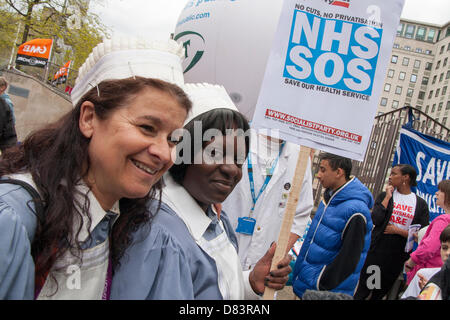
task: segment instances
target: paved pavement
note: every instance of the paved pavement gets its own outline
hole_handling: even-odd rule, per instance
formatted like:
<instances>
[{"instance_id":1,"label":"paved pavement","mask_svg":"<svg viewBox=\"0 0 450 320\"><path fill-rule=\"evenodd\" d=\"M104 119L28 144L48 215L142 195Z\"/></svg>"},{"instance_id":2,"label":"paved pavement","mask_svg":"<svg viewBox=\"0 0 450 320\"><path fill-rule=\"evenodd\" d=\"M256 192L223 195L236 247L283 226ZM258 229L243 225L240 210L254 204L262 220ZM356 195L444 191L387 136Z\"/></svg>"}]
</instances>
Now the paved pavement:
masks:
<instances>
[{"instance_id":1,"label":"paved pavement","mask_svg":"<svg viewBox=\"0 0 450 320\"><path fill-rule=\"evenodd\" d=\"M285 288L277 292L276 300L295 300L295 295L292 290L292 286L285 286Z\"/></svg>"}]
</instances>

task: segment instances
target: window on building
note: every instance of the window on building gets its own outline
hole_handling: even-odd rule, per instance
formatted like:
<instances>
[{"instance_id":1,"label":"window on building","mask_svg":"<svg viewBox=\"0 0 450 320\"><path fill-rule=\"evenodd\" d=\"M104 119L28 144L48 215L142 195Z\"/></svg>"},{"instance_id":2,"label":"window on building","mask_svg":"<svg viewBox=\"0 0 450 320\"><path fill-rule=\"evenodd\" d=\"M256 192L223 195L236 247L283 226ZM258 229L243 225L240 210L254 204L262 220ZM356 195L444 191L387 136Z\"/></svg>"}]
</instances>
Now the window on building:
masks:
<instances>
[{"instance_id":1,"label":"window on building","mask_svg":"<svg viewBox=\"0 0 450 320\"><path fill-rule=\"evenodd\" d=\"M414 68L418 68L416 69L420 68L421 61L419 60L415 60L414 63Z\"/></svg>"},{"instance_id":2,"label":"window on building","mask_svg":"<svg viewBox=\"0 0 450 320\"><path fill-rule=\"evenodd\" d=\"M422 106L418 105L416 105L416 108L419 110L421 110Z\"/></svg>"},{"instance_id":3,"label":"window on building","mask_svg":"<svg viewBox=\"0 0 450 320\"><path fill-rule=\"evenodd\" d=\"M425 54L430 55L432 54L432 50L427 49L426 51L425 49Z\"/></svg>"},{"instance_id":4,"label":"window on building","mask_svg":"<svg viewBox=\"0 0 450 320\"><path fill-rule=\"evenodd\" d=\"M388 101L388 99L384 97L382 97L380 103L381 106L386 106Z\"/></svg>"},{"instance_id":5,"label":"window on building","mask_svg":"<svg viewBox=\"0 0 450 320\"><path fill-rule=\"evenodd\" d=\"M397 36L402 36L404 28L405 25L402 23L401 22L398 26L397 31Z\"/></svg>"},{"instance_id":6,"label":"window on building","mask_svg":"<svg viewBox=\"0 0 450 320\"><path fill-rule=\"evenodd\" d=\"M428 99L431 99L433 94L433 90L432 90L429 92Z\"/></svg>"},{"instance_id":7,"label":"window on building","mask_svg":"<svg viewBox=\"0 0 450 320\"><path fill-rule=\"evenodd\" d=\"M402 63L403 66L408 66L409 65L409 61L410 59L406 57L404 57Z\"/></svg>"},{"instance_id":8,"label":"window on building","mask_svg":"<svg viewBox=\"0 0 450 320\"><path fill-rule=\"evenodd\" d=\"M413 38L415 31L416 27L417 26L408 24L406 27L405 33L405 37L410 39Z\"/></svg>"},{"instance_id":9,"label":"window on building","mask_svg":"<svg viewBox=\"0 0 450 320\"><path fill-rule=\"evenodd\" d=\"M444 52L445 46L444 44L443 46L441 46L440 50L440 54L442 54Z\"/></svg>"},{"instance_id":10,"label":"window on building","mask_svg":"<svg viewBox=\"0 0 450 320\"><path fill-rule=\"evenodd\" d=\"M411 51L411 47L409 46L404 46L404 50L409 51Z\"/></svg>"},{"instance_id":11,"label":"window on building","mask_svg":"<svg viewBox=\"0 0 450 320\"><path fill-rule=\"evenodd\" d=\"M450 36L450 27L447 27L446 33L445 37L446 37Z\"/></svg>"},{"instance_id":12,"label":"window on building","mask_svg":"<svg viewBox=\"0 0 450 320\"><path fill-rule=\"evenodd\" d=\"M431 71L432 67L432 63L431 62L427 62L425 68L425 70Z\"/></svg>"},{"instance_id":13,"label":"window on building","mask_svg":"<svg viewBox=\"0 0 450 320\"><path fill-rule=\"evenodd\" d=\"M434 41L435 33L436 35L436 30L434 29L429 29L427 39L427 41L432 41L430 42Z\"/></svg>"},{"instance_id":14,"label":"window on building","mask_svg":"<svg viewBox=\"0 0 450 320\"><path fill-rule=\"evenodd\" d=\"M425 97L425 91L419 91L418 98L418 99L423 100Z\"/></svg>"},{"instance_id":15,"label":"window on building","mask_svg":"<svg viewBox=\"0 0 450 320\"><path fill-rule=\"evenodd\" d=\"M450 70L448 70L446 75L446 79L450 79Z\"/></svg>"},{"instance_id":16,"label":"window on building","mask_svg":"<svg viewBox=\"0 0 450 320\"><path fill-rule=\"evenodd\" d=\"M416 48L415 51L417 53L422 53L422 49L420 48Z\"/></svg>"},{"instance_id":17,"label":"window on building","mask_svg":"<svg viewBox=\"0 0 450 320\"><path fill-rule=\"evenodd\" d=\"M440 88L436 89L435 97L438 97L440 92Z\"/></svg>"},{"instance_id":18,"label":"window on building","mask_svg":"<svg viewBox=\"0 0 450 320\"><path fill-rule=\"evenodd\" d=\"M429 80L429 78L424 76L422 79L422 83L420 84L424 85L427 85Z\"/></svg>"},{"instance_id":19,"label":"window on building","mask_svg":"<svg viewBox=\"0 0 450 320\"><path fill-rule=\"evenodd\" d=\"M447 100L446 109L446 110L450 110L450 99L448 102Z\"/></svg>"},{"instance_id":20,"label":"window on building","mask_svg":"<svg viewBox=\"0 0 450 320\"><path fill-rule=\"evenodd\" d=\"M447 51L450 51L450 42L447 47Z\"/></svg>"},{"instance_id":21,"label":"window on building","mask_svg":"<svg viewBox=\"0 0 450 320\"><path fill-rule=\"evenodd\" d=\"M436 108L436 104L433 104L431 111L431 113L434 113Z\"/></svg>"},{"instance_id":22,"label":"window on building","mask_svg":"<svg viewBox=\"0 0 450 320\"><path fill-rule=\"evenodd\" d=\"M442 89L442 95L445 96L447 91L447 86L444 86Z\"/></svg>"},{"instance_id":23,"label":"window on building","mask_svg":"<svg viewBox=\"0 0 450 320\"><path fill-rule=\"evenodd\" d=\"M400 72L399 75L399 80L404 80L406 75L406 73L404 72Z\"/></svg>"},{"instance_id":24,"label":"window on building","mask_svg":"<svg viewBox=\"0 0 450 320\"><path fill-rule=\"evenodd\" d=\"M442 82L444 77L444 73L445 72L441 73L439 78L439 82Z\"/></svg>"},{"instance_id":25,"label":"window on building","mask_svg":"<svg viewBox=\"0 0 450 320\"><path fill-rule=\"evenodd\" d=\"M408 87L406 96L408 97L412 97L414 92L415 91L411 88L409 88Z\"/></svg>"},{"instance_id":26,"label":"window on building","mask_svg":"<svg viewBox=\"0 0 450 320\"><path fill-rule=\"evenodd\" d=\"M447 118L448 117L443 117L442 123L445 127L446 126Z\"/></svg>"},{"instance_id":27,"label":"window on building","mask_svg":"<svg viewBox=\"0 0 450 320\"><path fill-rule=\"evenodd\" d=\"M396 49L400 48L400 45L398 43L394 43L393 48L397 48Z\"/></svg>"},{"instance_id":28,"label":"window on building","mask_svg":"<svg viewBox=\"0 0 450 320\"><path fill-rule=\"evenodd\" d=\"M395 93L396 94L400 95L402 92L402 87L400 86L396 86Z\"/></svg>"},{"instance_id":29,"label":"window on building","mask_svg":"<svg viewBox=\"0 0 450 320\"><path fill-rule=\"evenodd\" d=\"M393 69L389 69L388 72L387 76L390 78L393 78L395 71Z\"/></svg>"},{"instance_id":30,"label":"window on building","mask_svg":"<svg viewBox=\"0 0 450 320\"><path fill-rule=\"evenodd\" d=\"M438 111L437 109L438 112L442 110L443 102L440 102L438 106Z\"/></svg>"},{"instance_id":31,"label":"window on building","mask_svg":"<svg viewBox=\"0 0 450 320\"><path fill-rule=\"evenodd\" d=\"M396 64L398 60L398 56L394 55L391 57L391 63L392 63Z\"/></svg>"},{"instance_id":32,"label":"window on building","mask_svg":"<svg viewBox=\"0 0 450 320\"><path fill-rule=\"evenodd\" d=\"M448 61L448 57L446 57L443 61L443 67L445 67L446 66Z\"/></svg>"},{"instance_id":33,"label":"window on building","mask_svg":"<svg viewBox=\"0 0 450 320\"><path fill-rule=\"evenodd\" d=\"M410 82L415 83L417 80L417 75L416 74L412 74L410 78Z\"/></svg>"},{"instance_id":34,"label":"window on building","mask_svg":"<svg viewBox=\"0 0 450 320\"><path fill-rule=\"evenodd\" d=\"M387 83L386 85L385 83L384 91L389 92L391 87L391 85Z\"/></svg>"},{"instance_id":35,"label":"window on building","mask_svg":"<svg viewBox=\"0 0 450 320\"><path fill-rule=\"evenodd\" d=\"M422 26L418 26L416 36L415 38L418 40L425 40L426 28Z\"/></svg>"},{"instance_id":36,"label":"window on building","mask_svg":"<svg viewBox=\"0 0 450 320\"><path fill-rule=\"evenodd\" d=\"M440 62L442 61L439 60L436 65L435 69L438 69L440 66Z\"/></svg>"},{"instance_id":37,"label":"window on building","mask_svg":"<svg viewBox=\"0 0 450 320\"><path fill-rule=\"evenodd\" d=\"M393 99L392 108L394 109L398 108L399 102L400 101L394 100Z\"/></svg>"},{"instance_id":38,"label":"window on building","mask_svg":"<svg viewBox=\"0 0 450 320\"><path fill-rule=\"evenodd\" d=\"M429 109L429 105L427 105L425 111L425 113L428 113Z\"/></svg>"},{"instance_id":39,"label":"window on building","mask_svg":"<svg viewBox=\"0 0 450 320\"><path fill-rule=\"evenodd\" d=\"M437 79L437 75L434 75L432 82L432 84L436 84L435 83Z\"/></svg>"}]
</instances>

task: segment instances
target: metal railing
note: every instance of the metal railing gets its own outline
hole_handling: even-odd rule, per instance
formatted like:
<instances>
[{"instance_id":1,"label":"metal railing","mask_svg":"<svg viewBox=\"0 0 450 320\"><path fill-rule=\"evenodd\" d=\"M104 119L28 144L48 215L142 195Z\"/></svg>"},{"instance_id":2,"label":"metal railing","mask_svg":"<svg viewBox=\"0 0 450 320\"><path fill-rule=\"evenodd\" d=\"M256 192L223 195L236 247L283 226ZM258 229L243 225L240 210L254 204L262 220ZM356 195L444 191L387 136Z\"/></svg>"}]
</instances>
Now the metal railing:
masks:
<instances>
[{"instance_id":1,"label":"metal railing","mask_svg":"<svg viewBox=\"0 0 450 320\"><path fill-rule=\"evenodd\" d=\"M356 161L352 161L352 175L356 176L372 193L375 198L382 191L387 180L388 173L392 165L396 146L398 145L399 133L402 126L408 122L408 113L411 109L415 119L412 124L413 128L418 131L445 141L450 142L450 135L449 128L441 124L420 110L410 106L404 107L375 117L370 139L363 162ZM322 189L321 185L315 176L319 169L319 159L320 153L316 153L313 159L312 171L313 175L313 192L316 209L321 199Z\"/></svg>"}]
</instances>

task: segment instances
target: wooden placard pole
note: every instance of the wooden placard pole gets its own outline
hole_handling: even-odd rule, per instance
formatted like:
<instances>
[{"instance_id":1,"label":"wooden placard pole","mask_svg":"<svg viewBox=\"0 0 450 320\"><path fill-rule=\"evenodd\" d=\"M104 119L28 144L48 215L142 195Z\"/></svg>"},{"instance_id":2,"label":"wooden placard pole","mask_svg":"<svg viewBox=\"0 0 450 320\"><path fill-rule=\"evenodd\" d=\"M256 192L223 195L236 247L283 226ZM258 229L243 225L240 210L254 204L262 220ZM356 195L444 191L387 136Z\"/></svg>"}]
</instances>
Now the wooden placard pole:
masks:
<instances>
[{"instance_id":1,"label":"wooden placard pole","mask_svg":"<svg viewBox=\"0 0 450 320\"><path fill-rule=\"evenodd\" d=\"M301 146L300 149L295 171L294 177L284 215L278 238L276 250L272 261L271 270L275 270L279 261L283 259L286 254L290 234L301 189L308 161L310 154L311 148L303 146ZM266 287L264 292L263 299L266 300L273 300L275 293L274 289Z\"/></svg>"}]
</instances>

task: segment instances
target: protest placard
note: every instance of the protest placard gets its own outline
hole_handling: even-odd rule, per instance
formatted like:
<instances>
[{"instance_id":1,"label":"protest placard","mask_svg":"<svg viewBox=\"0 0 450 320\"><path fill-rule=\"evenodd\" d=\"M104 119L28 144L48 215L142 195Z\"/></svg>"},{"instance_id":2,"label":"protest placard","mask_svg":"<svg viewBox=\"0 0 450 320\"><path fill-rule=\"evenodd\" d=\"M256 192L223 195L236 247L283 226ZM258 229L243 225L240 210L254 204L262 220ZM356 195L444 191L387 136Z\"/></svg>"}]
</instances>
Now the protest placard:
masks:
<instances>
[{"instance_id":1,"label":"protest placard","mask_svg":"<svg viewBox=\"0 0 450 320\"><path fill-rule=\"evenodd\" d=\"M260 92L253 119L253 127L279 129L281 138L302 145L358 160L363 160L369 139L387 66L391 52L404 0L386 1L375 0L341 1L286 0L283 6Z\"/></svg>"}]
</instances>

